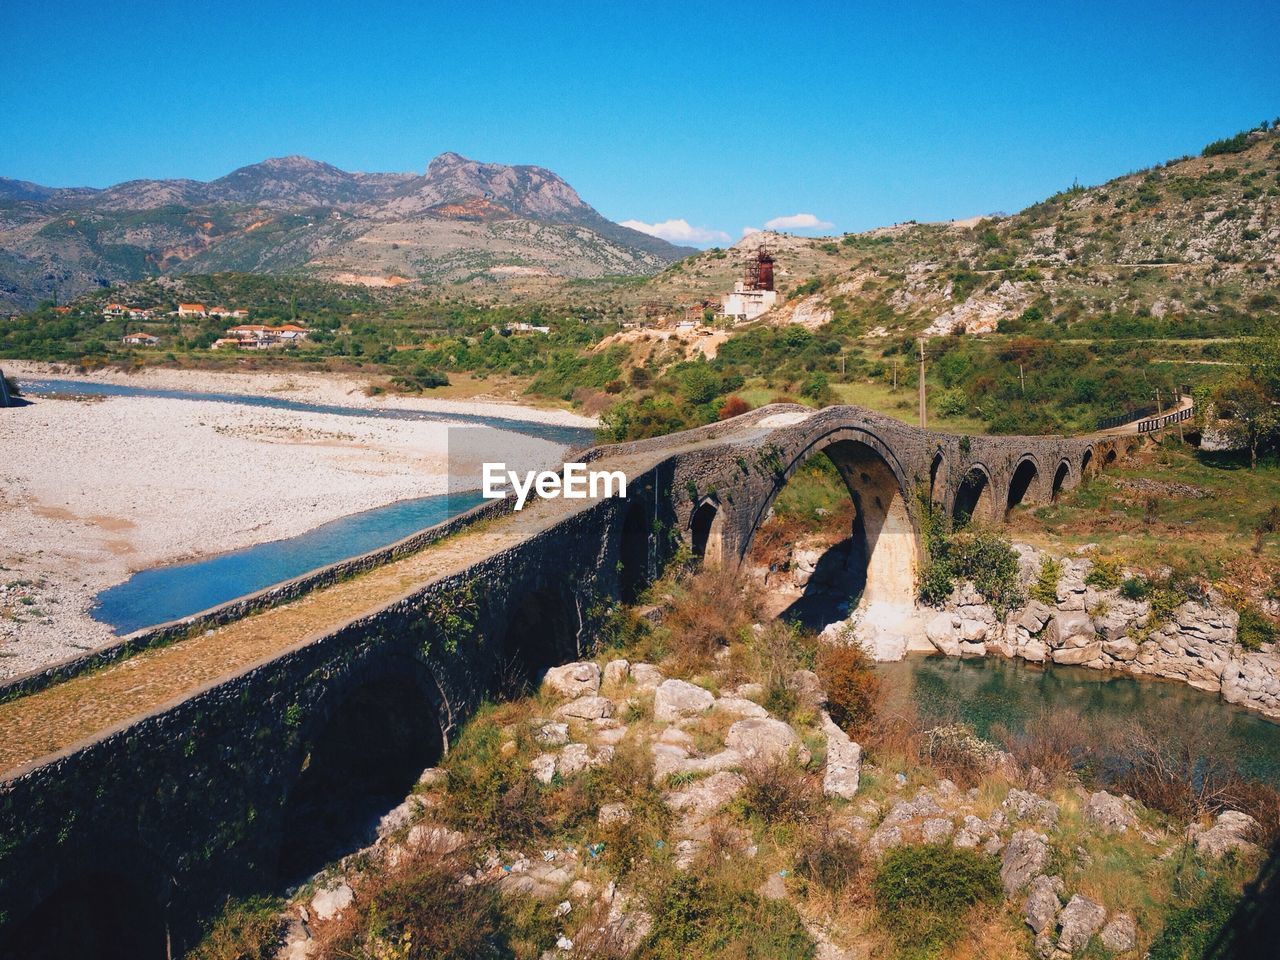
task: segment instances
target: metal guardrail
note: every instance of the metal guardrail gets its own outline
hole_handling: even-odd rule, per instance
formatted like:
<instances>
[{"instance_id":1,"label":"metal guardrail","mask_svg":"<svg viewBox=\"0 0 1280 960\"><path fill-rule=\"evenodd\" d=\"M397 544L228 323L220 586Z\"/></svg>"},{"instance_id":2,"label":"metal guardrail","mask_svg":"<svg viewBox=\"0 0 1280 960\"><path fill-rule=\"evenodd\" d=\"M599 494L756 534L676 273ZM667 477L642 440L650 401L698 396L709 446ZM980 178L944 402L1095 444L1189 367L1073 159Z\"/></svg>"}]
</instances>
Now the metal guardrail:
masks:
<instances>
[{"instance_id":1,"label":"metal guardrail","mask_svg":"<svg viewBox=\"0 0 1280 960\"><path fill-rule=\"evenodd\" d=\"M1106 430L1148 417L1159 412L1159 408L1154 405L1149 405L1097 420L1097 430Z\"/></svg>"},{"instance_id":2,"label":"metal guardrail","mask_svg":"<svg viewBox=\"0 0 1280 960\"><path fill-rule=\"evenodd\" d=\"M1129 409L1122 413L1103 418L1097 420L1097 431L1106 430L1136 421L1151 418L1153 414L1161 413L1162 408L1153 404ZM1178 402L1190 397L1193 391L1189 384L1179 384L1177 388L1178 392Z\"/></svg>"},{"instance_id":3,"label":"metal guardrail","mask_svg":"<svg viewBox=\"0 0 1280 960\"><path fill-rule=\"evenodd\" d=\"M1156 431L1172 424L1189 420L1194 414L1194 406L1189 406L1179 410L1162 416L1141 421L1137 425L1137 433L1147 433Z\"/></svg>"}]
</instances>

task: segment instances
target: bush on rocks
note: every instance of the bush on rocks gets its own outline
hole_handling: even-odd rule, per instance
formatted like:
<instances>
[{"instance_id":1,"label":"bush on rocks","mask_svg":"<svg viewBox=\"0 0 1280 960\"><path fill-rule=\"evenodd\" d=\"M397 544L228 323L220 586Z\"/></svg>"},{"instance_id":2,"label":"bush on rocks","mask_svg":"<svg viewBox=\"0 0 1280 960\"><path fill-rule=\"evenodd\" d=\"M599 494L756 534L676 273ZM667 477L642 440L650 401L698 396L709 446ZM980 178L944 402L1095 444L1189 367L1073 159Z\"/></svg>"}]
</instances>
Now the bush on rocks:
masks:
<instances>
[{"instance_id":1,"label":"bush on rocks","mask_svg":"<svg viewBox=\"0 0 1280 960\"><path fill-rule=\"evenodd\" d=\"M776 757L760 757L744 763L742 768L746 783L739 801L745 814L757 816L768 824L787 822L800 823L810 821L821 807L822 800L819 782L815 776L799 768L788 759Z\"/></svg>"},{"instance_id":2,"label":"bush on rocks","mask_svg":"<svg viewBox=\"0 0 1280 960\"><path fill-rule=\"evenodd\" d=\"M886 855L872 883L872 888L880 922L890 934L902 956L926 956L955 941L963 931L962 920L970 910L981 903L998 901L1003 894L997 861L971 850L940 844L900 846Z\"/></svg>"},{"instance_id":3,"label":"bush on rocks","mask_svg":"<svg viewBox=\"0 0 1280 960\"><path fill-rule=\"evenodd\" d=\"M740 960L807 960L815 955L815 946L793 906L785 901L764 899L747 886L741 871L719 871L707 877L691 871L670 877L652 897L649 906L655 922L639 953L653 960Z\"/></svg>"},{"instance_id":4,"label":"bush on rocks","mask_svg":"<svg viewBox=\"0 0 1280 960\"><path fill-rule=\"evenodd\" d=\"M393 866L368 875L353 908L318 930L315 956L320 960L354 957L394 957L406 960L467 960L502 956L494 934L501 924L501 905L495 885L484 881L464 885L458 881L469 867L463 850L445 852L427 845L413 850Z\"/></svg>"},{"instance_id":5,"label":"bush on rocks","mask_svg":"<svg viewBox=\"0 0 1280 960\"><path fill-rule=\"evenodd\" d=\"M835 723L852 736L857 736L869 726L874 719L881 699L881 681L863 647L853 643L824 646L819 652L816 671L826 691L828 712Z\"/></svg>"},{"instance_id":6,"label":"bush on rocks","mask_svg":"<svg viewBox=\"0 0 1280 960\"><path fill-rule=\"evenodd\" d=\"M279 901L272 899L253 898L240 902L229 902L223 911L210 925L204 936L190 955L191 960L272 960L281 944L284 930Z\"/></svg>"},{"instance_id":7,"label":"bush on rocks","mask_svg":"<svg viewBox=\"0 0 1280 960\"><path fill-rule=\"evenodd\" d=\"M798 849L795 872L806 880L831 893L838 893L845 889L856 877L862 861L862 849L851 837L831 830L829 825L825 824L814 830Z\"/></svg>"}]
</instances>

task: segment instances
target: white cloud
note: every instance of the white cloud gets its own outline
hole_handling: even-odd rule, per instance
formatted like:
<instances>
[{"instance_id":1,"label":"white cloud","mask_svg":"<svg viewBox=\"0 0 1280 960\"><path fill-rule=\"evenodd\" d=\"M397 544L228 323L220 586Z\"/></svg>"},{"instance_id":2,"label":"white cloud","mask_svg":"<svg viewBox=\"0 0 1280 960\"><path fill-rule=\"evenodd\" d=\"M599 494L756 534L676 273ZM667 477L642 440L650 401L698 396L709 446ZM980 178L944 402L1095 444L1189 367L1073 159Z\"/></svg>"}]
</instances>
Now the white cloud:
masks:
<instances>
[{"instance_id":1,"label":"white cloud","mask_svg":"<svg viewBox=\"0 0 1280 960\"><path fill-rule=\"evenodd\" d=\"M834 227L833 223L821 220L816 216L810 213L798 213L793 215L776 217L768 221L764 225L766 229L775 230L814 229L830 229Z\"/></svg>"},{"instance_id":2,"label":"white cloud","mask_svg":"<svg viewBox=\"0 0 1280 960\"><path fill-rule=\"evenodd\" d=\"M742 227L742 236L745 237L751 234L763 232L759 227L750 226Z\"/></svg>"},{"instance_id":3,"label":"white cloud","mask_svg":"<svg viewBox=\"0 0 1280 960\"><path fill-rule=\"evenodd\" d=\"M672 219L663 222L650 224L637 220L625 220L619 225L680 245L707 245L727 242L730 238L728 234L722 231L693 226L683 219Z\"/></svg>"}]
</instances>

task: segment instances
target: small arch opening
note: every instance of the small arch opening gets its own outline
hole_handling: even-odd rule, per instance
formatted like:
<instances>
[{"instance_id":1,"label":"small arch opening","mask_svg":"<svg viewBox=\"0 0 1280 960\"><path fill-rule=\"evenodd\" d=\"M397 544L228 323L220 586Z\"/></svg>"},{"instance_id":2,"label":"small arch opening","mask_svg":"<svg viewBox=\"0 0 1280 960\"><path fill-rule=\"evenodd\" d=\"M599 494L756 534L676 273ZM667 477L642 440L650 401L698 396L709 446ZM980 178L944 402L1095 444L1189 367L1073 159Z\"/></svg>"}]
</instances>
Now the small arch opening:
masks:
<instances>
[{"instance_id":1,"label":"small arch opening","mask_svg":"<svg viewBox=\"0 0 1280 960\"><path fill-rule=\"evenodd\" d=\"M619 588L622 601L628 604L634 603L649 583L649 532L645 506L640 500L631 504L624 520L620 545L620 558L621 567Z\"/></svg>"},{"instance_id":2,"label":"small arch opening","mask_svg":"<svg viewBox=\"0 0 1280 960\"><path fill-rule=\"evenodd\" d=\"M36 960L164 960L167 956L164 911L141 884L117 871L88 872L63 883L24 920L0 946L0 956Z\"/></svg>"},{"instance_id":3,"label":"small arch opening","mask_svg":"<svg viewBox=\"0 0 1280 960\"><path fill-rule=\"evenodd\" d=\"M439 760L443 745L438 716L427 691L428 670L415 659L398 662L390 674L362 685L339 704L310 743L299 775L285 802L282 818L284 834L280 848L278 874L282 883L292 883L309 876L325 864L373 840L379 818L405 799L423 770Z\"/></svg>"},{"instance_id":4,"label":"small arch opening","mask_svg":"<svg viewBox=\"0 0 1280 960\"><path fill-rule=\"evenodd\" d=\"M935 454L930 467L930 482L929 491L931 500L936 501L940 492L938 489L938 479L944 463L943 453L940 449Z\"/></svg>"},{"instance_id":5,"label":"small arch opening","mask_svg":"<svg viewBox=\"0 0 1280 960\"><path fill-rule=\"evenodd\" d=\"M1118 456L1116 449L1113 447L1108 449L1103 460L1104 466L1108 466L1112 464L1117 460Z\"/></svg>"},{"instance_id":6,"label":"small arch opening","mask_svg":"<svg viewBox=\"0 0 1280 960\"><path fill-rule=\"evenodd\" d=\"M510 617L496 649L497 658L494 682L495 692L502 698L513 698L525 695L536 689L547 670L572 659L577 655L576 627L567 604L560 596L550 590L539 590L524 596Z\"/></svg>"},{"instance_id":7,"label":"small arch opening","mask_svg":"<svg viewBox=\"0 0 1280 960\"><path fill-rule=\"evenodd\" d=\"M1062 489L1069 476L1069 463L1065 460L1059 464L1052 481L1051 493L1050 502L1057 502Z\"/></svg>"},{"instance_id":8,"label":"small arch opening","mask_svg":"<svg viewBox=\"0 0 1280 960\"><path fill-rule=\"evenodd\" d=\"M691 519L690 528L692 552L695 558L706 561L716 562L720 561L720 536L719 511L717 505L711 501L706 501L697 508Z\"/></svg>"},{"instance_id":9,"label":"small arch opening","mask_svg":"<svg viewBox=\"0 0 1280 960\"><path fill-rule=\"evenodd\" d=\"M984 507L989 496L989 478L984 470L974 466L966 473L957 491L951 515L955 521L962 524L970 521Z\"/></svg>"},{"instance_id":10,"label":"small arch opening","mask_svg":"<svg viewBox=\"0 0 1280 960\"><path fill-rule=\"evenodd\" d=\"M1089 476L1088 471L1093 459L1093 452L1091 448L1085 451L1082 457L1080 471L1082 479Z\"/></svg>"},{"instance_id":11,"label":"small arch opening","mask_svg":"<svg viewBox=\"0 0 1280 960\"><path fill-rule=\"evenodd\" d=\"M1038 470L1033 460L1025 459L1017 467L1011 480L1007 495L1007 499L1005 512L1006 516L1013 510L1024 502L1038 475Z\"/></svg>"}]
</instances>

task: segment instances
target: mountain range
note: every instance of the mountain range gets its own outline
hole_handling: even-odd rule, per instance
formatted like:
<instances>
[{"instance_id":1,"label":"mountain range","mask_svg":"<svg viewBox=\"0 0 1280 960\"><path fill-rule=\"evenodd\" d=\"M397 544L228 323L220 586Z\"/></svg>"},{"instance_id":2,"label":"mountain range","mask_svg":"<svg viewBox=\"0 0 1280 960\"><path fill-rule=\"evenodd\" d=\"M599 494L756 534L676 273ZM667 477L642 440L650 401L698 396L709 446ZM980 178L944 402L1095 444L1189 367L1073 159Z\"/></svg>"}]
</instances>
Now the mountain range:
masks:
<instances>
[{"instance_id":1,"label":"mountain range","mask_svg":"<svg viewBox=\"0 0 1280 960\"><path fill-rule=\"evenodd\" d=\"M572 278L653 273L693 252L612 222L593 209L559 175L539 166L483 163L445 152L432 160L424 173L355 173L300 156L271 159L236 170L216 180L133 180L105 188L56 188L0 177L0 309L25 309L52 297L62 302L95 288L151 276L217 272L296 273L378 286L415 282L499 281L506 277L553 276Z\"/></svg>"}]
</instances>

